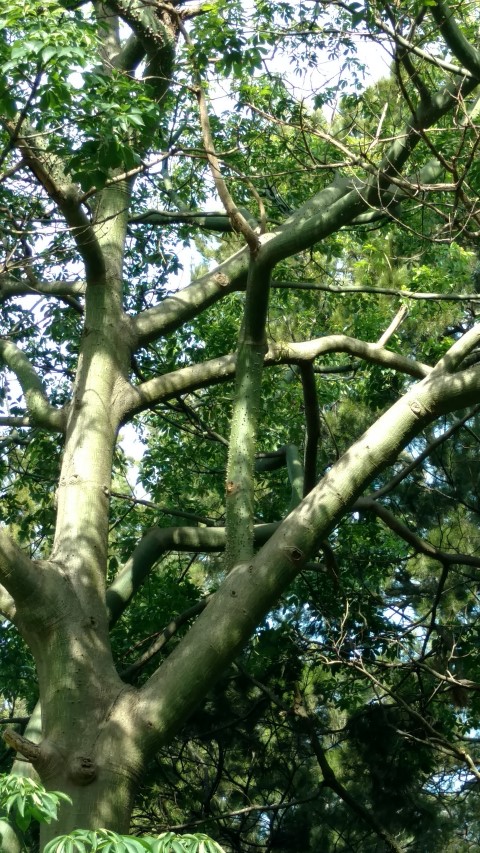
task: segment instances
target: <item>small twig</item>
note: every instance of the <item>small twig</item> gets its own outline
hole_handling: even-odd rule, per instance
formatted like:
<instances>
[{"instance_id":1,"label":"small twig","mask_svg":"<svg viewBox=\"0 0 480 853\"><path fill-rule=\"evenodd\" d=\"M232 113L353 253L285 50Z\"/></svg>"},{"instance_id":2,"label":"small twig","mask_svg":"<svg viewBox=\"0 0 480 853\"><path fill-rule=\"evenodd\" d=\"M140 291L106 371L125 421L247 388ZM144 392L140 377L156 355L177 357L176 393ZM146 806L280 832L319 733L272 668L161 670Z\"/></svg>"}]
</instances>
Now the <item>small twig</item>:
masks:
<instances>
[{"instance_id":1,"label":"small twig","mask_svg":"<svg viewBox=\"0 0 480 853\"><path fill-rule=\"evenodd\" d=\"M177 632L182 625L194 616L198 615L204 610L212 596L207 596L206 598L197 603L174 619L163 629L147 651L142 655L132 664L120 672L120 678L127 680L146 665L153 657L157 655L166 644Z\"/></svg>"},{"instance_id":2,"label":"small twig","mask_svg":"<svg viewBox=\"0 0 480 853\"><path fill-rule=\"evenodd\" d=\"M184 831L188 828L201 825L213 821L220 821L228 818L246 815L256 812L274 812L287 809L313 801L318 799L318 794L317 793L305 798L281 803L277 803L247 806L241 809L216 814L212 814L207 817L189 821L181 824L173 825L168 825L168 831Z\"/></svg>"},{"instance_id":3,"label":"small twig","mask_svg":"<svg viewBox=\"0 0 480 853\"><path fill-rule=\"evenodd\" d=\"M385 346L391 337L393 336L408 314L408 309L406 305L402 305L392 321L388 327L378 340L377 343L382 346Z\"/></svg>"},{"instance_id":4,"label":"small twig","mask_svg":"<svg viewBox=\"0 0 480 853\"><path fill-rule=\"evenodd\" d=\"M230 219L233 229L244 236L252 254L255 255L258 251L260 244L258 236L234 203L222 174L219 160L216 154L211 128L206 99L202 81L197 71L193 67L193 73L195 81L195 92L199 106L200 122L206 155L212 174L215 186L226 212ZM179 15L179 28L192 55L194 46Z\"/></svg>"},{"instance_id":5,"label":"small twig","mask_svg":"<svg viewBox=\"0 0 480 853\"><path fill-rule=\"evenodd\" d=\"M147 507L154 510L159 513L188 519L203 524L208 527L212 527L216 526L216 522L211 518L199 515L192 512L185 511L165 506L158 505L151 501L124 494L116 491L112 491L110 496L127 501L135 505L139 505Z\"/></svg>"}]
</instances>

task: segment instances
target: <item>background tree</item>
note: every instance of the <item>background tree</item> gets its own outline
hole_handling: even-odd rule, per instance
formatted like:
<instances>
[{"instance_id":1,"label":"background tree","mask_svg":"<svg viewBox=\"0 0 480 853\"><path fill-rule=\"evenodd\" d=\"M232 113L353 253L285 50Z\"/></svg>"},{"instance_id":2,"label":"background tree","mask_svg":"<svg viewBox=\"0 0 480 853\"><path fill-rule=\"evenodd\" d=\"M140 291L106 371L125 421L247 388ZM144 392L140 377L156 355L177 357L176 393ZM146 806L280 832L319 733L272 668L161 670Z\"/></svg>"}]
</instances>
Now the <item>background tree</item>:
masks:
<instances>
[{"instance_id":1,"label":"background tree","mask_svg":"<svg viewBox=\"0 0 480 853\"><path fill-rule=\"evenodd\" d=\"M36 772L47 787L70 795L57 824L42 828L41 844L74 828L205 830L230 850L446 850L475 850L478 704L477 617L478 529L477 408L480 403L477 309L478 170L477 88L480 77L476 4L288 3L186 2L38 3L12 3L2 19L2 273L2 529L0 537L3 697L6 716L17 722L4 736L20 756L14 772ZM391 52L392 77L366 88L355 52L359 36ZM137 472L117 438L132 423L143 447ZM339 79L324 82L315 71L325 56L341 58ZM177 283L188 248L197 266L188 284ZM4 827L2 848L14 852L19 841ZM132 476L146 489L134 493Z\"/></svg>"}]
</instances>

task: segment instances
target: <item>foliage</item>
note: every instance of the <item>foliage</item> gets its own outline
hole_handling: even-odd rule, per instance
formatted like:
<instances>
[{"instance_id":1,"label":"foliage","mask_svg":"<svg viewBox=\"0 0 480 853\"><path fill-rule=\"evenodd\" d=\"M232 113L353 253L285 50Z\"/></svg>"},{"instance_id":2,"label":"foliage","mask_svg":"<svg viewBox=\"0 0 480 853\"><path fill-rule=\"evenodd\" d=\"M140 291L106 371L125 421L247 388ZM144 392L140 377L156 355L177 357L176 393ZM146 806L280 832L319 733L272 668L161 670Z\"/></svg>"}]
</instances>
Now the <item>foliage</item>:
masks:
<instances>
[{"instance_id":1,"label":"foliage","mask_svg":"<svg viewBox=\"0 0 480 853\"><path fill-rule=\"evenodd\" d=\"M57 819L57 814L60 803L70 801L68 796L61 792L46 791L42 785L27 777L3 774L0 777L0 807L8 816L9 820L16 824L21 831L25 832L29 827L32 821L37 821L48 824Z\"/></svg>"},{"instance_id":2,"label":"foliage","mask_svg":"<svg viewBox=\"0 0 480 853\"><path fill-rule=\"evenodd\" d=\"M207 836L203 834L187 835L180 836L173 833L163 833L157 838L136 838L123 836L107 830L89 831L76 830L69 835L55 839L45 847L45 853L93 853L93 851L120 851L120 853L140 853L145 850L151 853L222 853L222 848Z\"/></svg>"}]
</instances>

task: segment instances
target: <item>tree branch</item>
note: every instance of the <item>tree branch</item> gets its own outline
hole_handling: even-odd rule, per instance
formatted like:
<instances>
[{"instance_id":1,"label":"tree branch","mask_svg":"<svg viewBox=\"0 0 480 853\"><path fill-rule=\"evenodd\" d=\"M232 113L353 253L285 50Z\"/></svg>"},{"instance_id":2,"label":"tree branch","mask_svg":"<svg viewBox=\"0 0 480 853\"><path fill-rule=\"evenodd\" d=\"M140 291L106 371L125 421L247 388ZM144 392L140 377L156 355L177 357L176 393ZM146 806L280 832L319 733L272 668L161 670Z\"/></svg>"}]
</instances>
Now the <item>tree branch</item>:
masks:
<instances>
[{"instance_id":1,"label":"tree branch","mask_svg":"<svg viewBox=\"0 0 480 853\"><path fill-rule=\"evenodd\" d=\"M164 299L159 305L139 313L131 322L132 331L137 349L176 329L231 292L244 289L248 267L248 250L242 249L226 261L218 265L213 272L208 273L174 295Z\"/></svg>"},{"instance_id":2,"label":"tree branch","mask_svg":"<svg viewBox=\"0 0 480 853\"><path fill-rule=\"evenodd\" d=\"M124 669L119 673L121 678L126 681L130 681L132 677L140 670L145 667L148 662L154 658L185 623L203 611L208 604L210 597L209 595L170 621L169 623L158 635L147 651L143 654L132 664Z\"/></svg>"},{"instance_id":3,"label":"tree branch","mask_svg":"<svg viewBox=\"0 0 480 853\"><path fill-rule=\"evenodd\" d=\"M233 230L242 234L251 252L255 255L260 245L258 235L233 200L221 171L220 162L215 152L213 137L211 131L206 99L201 80L197 80L196 94L199 106L200 121L207 159L210 166L216 189L231 223Z\"/></svg>"},{"instance_id":4,"label":"tree branch","mask_svg":"<svg viewBox=\"0 0 480 853\"><path fill-rule=\"evenodd\" d=\"M291 487L291 495L288 512L298 506L303 497L304 470L299 451L296 445L288 444L285 449L287 470L289 482Z\"/></svg>"},{"instance_id":5,"label":"tree branch","mask_svg":"<svg viewBox=\"0 0 480 853\"><path fill-rule=\"evenodd\" d=\"M34 425L38 425L53 431L64 432L66 427L67 409L55 409L49 402L41 380L26 356L12 341L0 338L0 357L11 371L15 374L22 388L28 410L30 422Z\"/></svg>"},{"instance_id":6,"label":"tree branch","mask_svg":"<svg viewBox=\"0 0 480 853\"><path fill-rule=\"evenodd\" d=\"M318 547L360 496L363 490L425 426L442 414L480 401L480 366L454 374L430 375L415 385L371 426L329 470L320 482L284 520L253 559L235 566L187 634L139 693L139 712L143 717L145 737L153 744L177 731L218 676L235 657L259 624ZM158 702L158 696L169 696L169 703Z\"/></svg>"},{"instance_id":7,"label":"tree branch","mask_svg":"<svg viewBox=\"0 0 480 853\"><path fill-rule=\"evenodd\" d=\"M36 565L14 542L4 529L0 529L0 583L8 593L17 605L39 591L40 584L39 570ZM10 606L10 600L5 598L5 602Z\"/></svg>"},{"instance_id":8,"label":"tree branch","mask_svg":"<svg viewBox=\"0 0 480 853\"><path fill-rule=\"evenodd\" d=\"M415 55L426 62L442 70L468 78L477 77L466 67L460 67L439 57L436 57L414 44L382 21L380 17L375 16L375 25L382 31L396 44L405 50ZM432 6L432 13L434 14Z\"/></svg>"},{"instance_id":9,"label":"tree branch","mask_svg":"<svg viewBox=\"0 0 480 853\"><path fill-rule=\"evenodd\" d=\"M145 506L155 511L155 513L186 519L193 522L197 522L208 527L213 527L217 525L214 519L191 512L172 507L157 504L151 501L112 490L110 493L111 497L127 501L134 505Z\"/></svg>"},{"instance_id":10,"label":"tree branch","mask_svg":"<svg viewBox=\"0 0 480 853\"><path fill-rule=\"evenodd\" d=\"M125 423L135 414L180 394L188 393L194 390L231 380L235 374L237 360L235 354L230 354L198 364L189 366L147 381L138 386L131 386L117 402L122 413L121 420ZM426 376L432 370L429 366L397 354L377 344L368 343L343 335L332 335L326 337L298 343L271 343L264 359L264 366L284 364L308 364L321 355L332 353L343 353L362 358L366 361L387 367L417 378Z\"/></svg>"},{"instance_id":11,"label":"tree branch","mask_svg":"<svg viewBox=\"0 0 480 853\"><path fill-rule=\"evenodd\" d=\"M289 809L318 799L318 793L316 792L310 796L305 798L276 803L257 805L253 805L242 808L226 812L216 813L207 817L193 820L183 823L169 826L169 831L182 831L214 821L218 822L226 819L232 817L247 815L253 812L267 812L286 811Z\"/></svg>"},{"instance_id":12,"label":"tree branch","mask_svg":"<svg viewBox=\"0 0 480 853\"><path fill-rule=\"evenodd\" d=\"M14 600L4 587L0 585L0 613L6 618L10 621L13 621L16 612Z\"/></svg>"},{"instance_id":13,"label":"tree branch","mask_svg":"<svg viewBox=\"0 0 480 853\"><path fill-rule=\"evenodd\" d=\"M446 43L454 55L465 67L477 81L480 79L480 52L470 43L456 23L453 13L446 3L437 0L430 8L433 17L440 29L442 35ZM459 69L459 74L464 71Z\"/></svg>"},{"instance_id":14,"label":"tree branch","mask_svg":"<svg viewBox=\"0 0 480 853\"><path fill-rule=\"evenodd\" d=\"M395 853L402 853L402 849L377 819L372 811L367 810L348 790L338 779L329 763L325 752L318 737L314 721L303 704L296 706L295 714L308 735L312 749L316 757L326 785L349 807L351 811L362 819L384 843L387 849Z\"/></svg>"},{"instance_id":15,"label":"tree branch","mask_svg":"<svg viewBox=\"0 0 480 853\"><path fill-rule=\"evenodd\" d=\"M370 497L358 498L351 510L362 513L367 512L372 512L384 522L386 526L414 548L417 553L423 554L446 565L467 565L480 568L480 557L464 554L444 552L414 533L408 526L401 521L388 509L377 501Z\"/></svg>"},{"instance_id":16,"label":"tree branch","mask_svg":"<svg viewBox=\"0 0 480 853\"><path fill-rule=\"evenodd\" d=\"M400 695L400 693L389 687L377 679L373 673L366 669L363 661L352 660L348 661L343 660L342 663L355 671L375 685L381 694L390 696L398 706L403 708L410 717L419 722L424 730L430 735L433 744L439 746L449 754L453 755L468 767L477 780L480 781L480 773L477 768L470 755L464 750L459 748L452 743L434 727L424 715L420 713Z\"/></svg>"},{"instance_id":17,"label":"tree branch","mask_svg":"<svg viewBox=\"0 0 480 853\"><path fill-rule=\"evenodd\" d=\"M397 312L395 316L387 328L382 334L378 340L376 345L385 346L398 329L408 315L408 310L406 306L402 305Z\"/></svg>"},{"instance_id":18,"label":"tree branch","mask_svg":"<svg viewBox=\"0 0 480 853\"><path fill-rule=\"evenodd\" d=\"M444 356L435 366L432 372L433 375L439 374L443 372L453 373L462 369L461 364L469 354L480 345L480 324L474 326L465 334L452 345Z\"/></svg>"},{"instance_id":19,"label":"tree branch","mask_svg":"<svg viewBox=\"0 0 480 853\"><path fill-rule=\"evenodd\" d=\"M460 96L464 97L476 87L478 81L470 79L449 86L432 96L430 105L421 104L404 131L391 146L368 180L356 183L354 189L348 179L337 174L331 185L322 190L295 211L276 232L260 236L261 248L258 255L271 267L286 257L309 247L344 226L352 223L359 216L372 209L383 208L387 197L392 204L399 188L391 189L391 182L397 180L403 166L421 139L420 129L427 129L455 106ZM220 265L212 272L183 290L178 297L172 297L155 308L141 313L131 322L138 347L176 328L191 317L190 306L194 301L197 313L210 305L227 292L245 288L248 265L248 250L244 249ZM432 171L430 162L425 168L430 176ZM224 288L223 293L219 292L218 285ZM435 171L440 167L436 162Z\"/></svg>"},{"instance_id":20,"label":"tree branch","mask_svg":"<svg viewBox=\"0 0 480 853\"><path fill-rule=\"evenodd\" d=\"M304 471L303 498L307 495L316 484L317 476L317 456L318 444L321 432L318 398L315 376L312 363L303 363L299 364L303 394L306 430L306 435L304 457Z\"/></svg>"},{"instance_id":21,"label":"tree branch","mask_svg":"<svg viewBox=\"0 0 480 853\"><path fill-rule=\"evenodd\" d=\"M119 70L131 75L140 64L145 55L145 50L141 41L136 34L132 34L121 47L118 53L112 56L112 65Z\"/></svg>"},{"instance_id":22,"label":"tree branch","mask_svg":"<svg viewBox=\"0 0 480 853\"><path fill-rule=\"evenodd\" d=\"M480 301L480 295L476 293L445 293L402 290L380 286L354 285L333 285L307 281L291 282L273 280L272 289L310 290L340 294L351 294L366 293L386 295L404 299L432 301L462 302L463 301L476 303Z\"/></svg>"},{"instance_id":23,"label":"tree branch","mask_svg":"<svg viewBox=\"0 0 480 853\"><path fill-rule=\"evenodd\" d=\"M382 487L376 490L369 497L375 500L382 497L390 492L411 473L439 446L469 421L473 417L479 412L480 406L476 406L463 417L457 420L443 433L432 440L422 452L406 465Z\"/></svg>"},{"instance_id":24,"label":"tree branch","mask_svg":"<svg viewBox=\"0 0 480 853\"><path fill-rule=\"evenodd\" d=\"M18 279L8 273L0 274L0 299L3 301L11 297L27 295L37 295L67 297L70 296L83 296L85 293L85 283L81 281L38 281L33 284L31 280Z\"/></svg>"},{"instance_id":25,"label":"tree branch","mask_svg":"<svg viewBox=\"0 0 480 853\"><path fill-rule=\"evenodd\" d=\"M109 0L109 4L116 12L132 29L147 56L144 78L154 98L159 102L163 100L169 88L175 53L175 46L178 33L178 17L174 8L169 11L165 8L154 8L155 4L147 4L137 0ZM136 61L139 51L138 45L134 42L130 44L131 59ZM128 62L127 55L122 60Z\"/></svg>"},{"instance_id":26,"label":"tree branch","mask_svg":"<svg viewBox=\"0 0 480 853\"><path fill-rule=\"evenodd\" d=\"M155 565L165 553L172 550L182 552L214 553L224 551L226 536L224 527L207 528L193 527L176 527L164 528L154 527L147 532L134 550L130 558L119 571L106 592L106 602L110 623L114 624L120 617ZM256 525L255 532L255 543L262 544L277 529L277 524Z\"/></svg>"},{"instance_id":27,"label":"tree branch","mask_svg":"<svg viewBox=\"0 0 480 853\"><path fill-rule=\"evenodd\" d=\"M396 853L402 853L401 849L390 835L376 819L374 815L358 802L338 779L327 759L326 753L322 746L317 733L315 722L298 690L295 697L295 701L292 708L264 684L249 674L241 667L241 672L270 699L270 701L288 715L295 716L301 728L307 735L312 750L318 762L323 778L324 785L329 788L357 815L386 843L387 849Z\"/></svg>"},{"instance_id":28,"label":"tree branch","mask_svg":"<svg viewBox=\"0 0 480 853\"><path fill-rule=\"evenodd\" d=\"M268 308L270 270L257 263L252 252L250 262L243 319L235 364L236 387L232 414L226 476L226 524L227 538L225 558L225 567L227 571L238 562L249 559L253 553L255 453L260 406L262 373L267 345L265 328Z\"/></svg>"},{"instance_id":29,"label":"tree branch","mask_svg":"<svg viewBox=\"0 0 480 853\"><path fill-rule=\"evenodd\" d=\"M193 227L198 227L208 231L223 233L231 233L234 229L230 220L227 214L221 212L199 211L189 211L175 212L155 210L148 210L143 213L134 216L129 219L131 224L142 223L146 223L154 225L177 224L188 224ZM244 217L248 215L253 225L256 221L249 215L247 210L239 209Z\"/></svg>"},{"instance_id":30,"label":"tree branch","mask_svg":"<svg viewBox=\"0 0 480 853\"><path fill-rule=\"evenodd\" d=\"M66 175L60 158L45 149L42 142L42 135L24 124L22 133L17 133L16 123L14 119L2 119L3 124L22 156L24 161L52 200L58 205L69 227L84 262L88 280L97 280L104 275L104 259L93 228L81 205L81 195L78 187L70 182Z\"/></svg>"},{"instance_id":31,"label":"tree branch","mask_svg":"<svg viewBox=\"0 0 480 853\"><path fill-rule=\"evenodd\" d=\"M19 753L34 765L40 761L41 757L41 749L39 745L34 743L21 735L12 729L7 729L3 734L3 739L9 747Z\"/></svg>"}]
</instances>

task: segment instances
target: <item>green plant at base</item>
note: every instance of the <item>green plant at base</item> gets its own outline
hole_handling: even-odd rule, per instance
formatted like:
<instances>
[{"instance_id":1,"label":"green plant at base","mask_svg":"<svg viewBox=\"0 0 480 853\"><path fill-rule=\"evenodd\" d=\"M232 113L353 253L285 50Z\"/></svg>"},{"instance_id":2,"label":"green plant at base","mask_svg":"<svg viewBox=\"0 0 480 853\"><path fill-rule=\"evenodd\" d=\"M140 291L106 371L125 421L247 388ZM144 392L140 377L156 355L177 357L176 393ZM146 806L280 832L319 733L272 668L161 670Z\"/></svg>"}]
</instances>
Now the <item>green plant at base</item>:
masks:
<instances>
[{"instance_id":1,"label":"green plant at base","mask_svg":"<svg viewBox=\"0 0 480 853\"><path fill-rule=\"evenodd\" d=\"M27 777L6 774L0 777L0 810L6 813L9 820L19 828L22 833L26 831L33 820L50 824L52 820L56 820L58 807L61 801L70 802L70 797L60 792L47 792L42 785Z\"/></svg>"},{"instance_id":2,"label":"green plant at base","mask_svg":"<svg viewBox=\"0 0 480 853\"><path fill-rule=\"evenodd\" d=\"M142 851L150 851L150 853L222 853L222 848L205 834L191 834L179 836L172 832L163 833L157 837L146 837L136 838L128 836L123 836L107 830L88 831L82 830L76 830L70 834L53 839L45 848L44 853L89 853L96 851L104 851L110 853L140 853Z\"/></svg>"},{"instance_id":3,"label":"green plant at base","mask_svg":"<svg viewBox=\"0 0 480 853\"><path fill-rule=\"evenodd\" d=\"M202 833L179 836L172 832L165 832L156 837L148 837L138 838L120 835L107 829L91 830L78 829L69 834L57 837L45 846L44 853L93 853L93 851L104 851L108 853L140 853L145 850L154 853L223 853L222 848L208 836ZM29 827L33 819L47 824L56 819L58 807L61 801L70 802L70 798L61 792L47 791L42 785L27 777L5 774L0 776L0 812L5 812L8 818L23 834Z\"/></svg>"}]
</instances>

